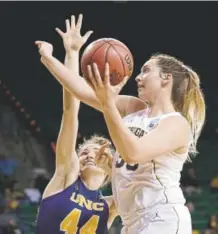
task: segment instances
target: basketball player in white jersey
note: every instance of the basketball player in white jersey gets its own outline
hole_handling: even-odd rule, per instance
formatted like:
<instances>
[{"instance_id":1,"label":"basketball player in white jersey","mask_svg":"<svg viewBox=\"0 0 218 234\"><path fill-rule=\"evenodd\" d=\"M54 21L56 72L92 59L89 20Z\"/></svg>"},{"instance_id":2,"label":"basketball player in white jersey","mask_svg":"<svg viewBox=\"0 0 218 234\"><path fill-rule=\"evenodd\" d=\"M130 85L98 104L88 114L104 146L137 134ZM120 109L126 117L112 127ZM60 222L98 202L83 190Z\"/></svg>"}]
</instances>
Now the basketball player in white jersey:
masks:
<instances>
[{"instance_id":1,"label":"basketball player in white jersey","mask_svg":"<svg viewBox=\"0 0 218 234\"><path fill-rule=\"evenodd\" d=\"M112 179L113 195L124 226L122 230L122 234L191 234L191 220L189 212L185 205L185 200L179 183L180 175L184 162L188 159L190 154L196 154L196 146L205 118L205 103L200 87L200 81L198 75L190 68L171 56L159 54L151 57L143 66L140 74L136 77L139 98L117 95L125 82L115 87L111 86L109 80L109 66L106 64L104 83L100 77L97 66L93 65L94 75L89 66L89 77L91 81L91 87L77 75L71 73L56 59L52 55L51 45L43 41L40 48L41 61L56 78L60 83L79 99L103 113L109 132L118 152L113 164Z\"/></svg>"}]
</instances>

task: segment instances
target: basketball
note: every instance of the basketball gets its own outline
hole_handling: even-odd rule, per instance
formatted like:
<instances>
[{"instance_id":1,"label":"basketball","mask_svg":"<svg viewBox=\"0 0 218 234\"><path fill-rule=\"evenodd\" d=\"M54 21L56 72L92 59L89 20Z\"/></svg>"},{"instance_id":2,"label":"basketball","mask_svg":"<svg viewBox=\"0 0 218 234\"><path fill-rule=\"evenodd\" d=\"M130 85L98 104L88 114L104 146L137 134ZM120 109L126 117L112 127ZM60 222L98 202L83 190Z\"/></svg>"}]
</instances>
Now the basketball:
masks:
<instances>
[{"instance_id":1,"label":"basketball","mask_svg":"<svg viewBox=\"0 0 218 234\"><path fill-rule=\"evenodd\" d=\"M103 79L104 76L105 64L108 63L110 68L110 82L112 86L119 84L123 79L126 76L130 77L132 75L134 64L132 55L130 51L126 45L119 41L115 39L109 38L104 38L97 40L88 45L83 54L81 60L81 69L83 74L86 79L88 79L87 66L96 63L98 67L100 74Z\"/></svg>"}]
</instances>

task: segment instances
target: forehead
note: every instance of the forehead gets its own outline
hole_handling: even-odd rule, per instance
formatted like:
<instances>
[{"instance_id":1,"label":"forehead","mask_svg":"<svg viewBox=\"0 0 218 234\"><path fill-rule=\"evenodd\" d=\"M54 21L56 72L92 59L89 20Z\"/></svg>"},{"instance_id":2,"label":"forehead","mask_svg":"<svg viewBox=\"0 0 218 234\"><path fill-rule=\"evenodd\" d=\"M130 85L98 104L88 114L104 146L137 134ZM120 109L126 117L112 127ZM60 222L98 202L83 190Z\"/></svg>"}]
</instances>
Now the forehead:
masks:
<instances>
[{"instance_id":1,"label":"forehead","mask_svg":"<svg viewBox=\"0 0 218 234\"><path fill-rule=\"evenodd\" d=\"M149 59L142 67L142 68L149 67L157 67L157 64L156 59L152 58L154 59Z\"/></svg>"},{"instance_id":2,"label":"forehead","mask_svg":"<svg viewBox=\"0 0 218 234\"><path fill-rule=\"evenodd\" d=\"M81 151L90 150L96 150L100 149L100 145L96 144L85 144L81 149Z\"/></svg>"}]
</instances>

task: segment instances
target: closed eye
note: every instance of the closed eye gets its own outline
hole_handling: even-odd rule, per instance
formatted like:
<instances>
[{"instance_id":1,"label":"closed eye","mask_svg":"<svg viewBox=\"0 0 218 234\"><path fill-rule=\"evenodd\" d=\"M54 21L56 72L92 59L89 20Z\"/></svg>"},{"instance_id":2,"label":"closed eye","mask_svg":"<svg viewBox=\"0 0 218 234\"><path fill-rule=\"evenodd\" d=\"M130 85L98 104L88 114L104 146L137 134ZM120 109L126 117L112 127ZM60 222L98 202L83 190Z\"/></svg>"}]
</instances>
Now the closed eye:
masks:
<instances>
[{"instance_id":1,"label":"closed eye","mask_svg":"<svg viewBox=\"0 0 218 234\"><path fill-rule=\"evenodd\" d=\"M147 67L146 67L144 68L143 69L143 73L146 73L150 71L151 70Z\"/></svg>"},{"instance_id":2,"label":"closed eye","mask_svg":"<svg viewBox=\"0 0 218 234\"><path fill-rule=\"evenodd\" d=\"M88 155L89 152L87 150L82 152L81 152L80 156L84 156Z\"/></svg>"},{"instance_id":3,"label":"closed eye","mask_svg":"<svg viewBox=\"0 0 218 234\"><path fill-rule=\"evenodd\" d=\"M148 73L150 70L150 68L146 65L142 67L141 72L142 73Z\"/></svg>"}]
</instances>

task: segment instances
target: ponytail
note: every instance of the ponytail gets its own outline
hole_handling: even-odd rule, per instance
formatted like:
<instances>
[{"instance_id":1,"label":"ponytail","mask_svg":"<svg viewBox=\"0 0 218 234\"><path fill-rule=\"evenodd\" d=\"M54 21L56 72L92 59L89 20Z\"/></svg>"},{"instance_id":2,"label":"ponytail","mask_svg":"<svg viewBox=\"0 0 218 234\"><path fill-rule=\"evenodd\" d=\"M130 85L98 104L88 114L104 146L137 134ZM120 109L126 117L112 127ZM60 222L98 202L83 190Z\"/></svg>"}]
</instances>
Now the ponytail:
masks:
<instances>
[{"instance_id":1,"label":"ponytail","mask_svg":"<svg viewBox=\"0 0 218 234\"><path fill-rule=\"evenodd\" d=\"M157 63L160 68L162 73L168 74L172 74L173 79L172 94L172 99L175 110L181 113L187 120L189 124L191 129L192 137L190 146L189 150L190 154L196 154L197 152L196 147L198 139L205 121L205 103L203 94L200 88L200 80L196 72L174 57L168 55L162 54L158 54L151 57L151 59L156 59Z\"/></svg>"},{"instance_id":2,"label":"ponytail","mask_svg":"<svg viewBox=\"0 0 218 234\"><path fill-rule=\"evenodd\" d=\"M190 150L189 150L192 155L196 155L197 151L196 147L198 139L202 130L205 120L205 109L206 109L205 105L204 96L200 88L200 80L196 72L188 68L188 83L186 91L186 95L184 95L184 100L182 110L181 112L188 121L190 125L192 134L192 141L190 146Z\"/></svg>"}]
</instances>

